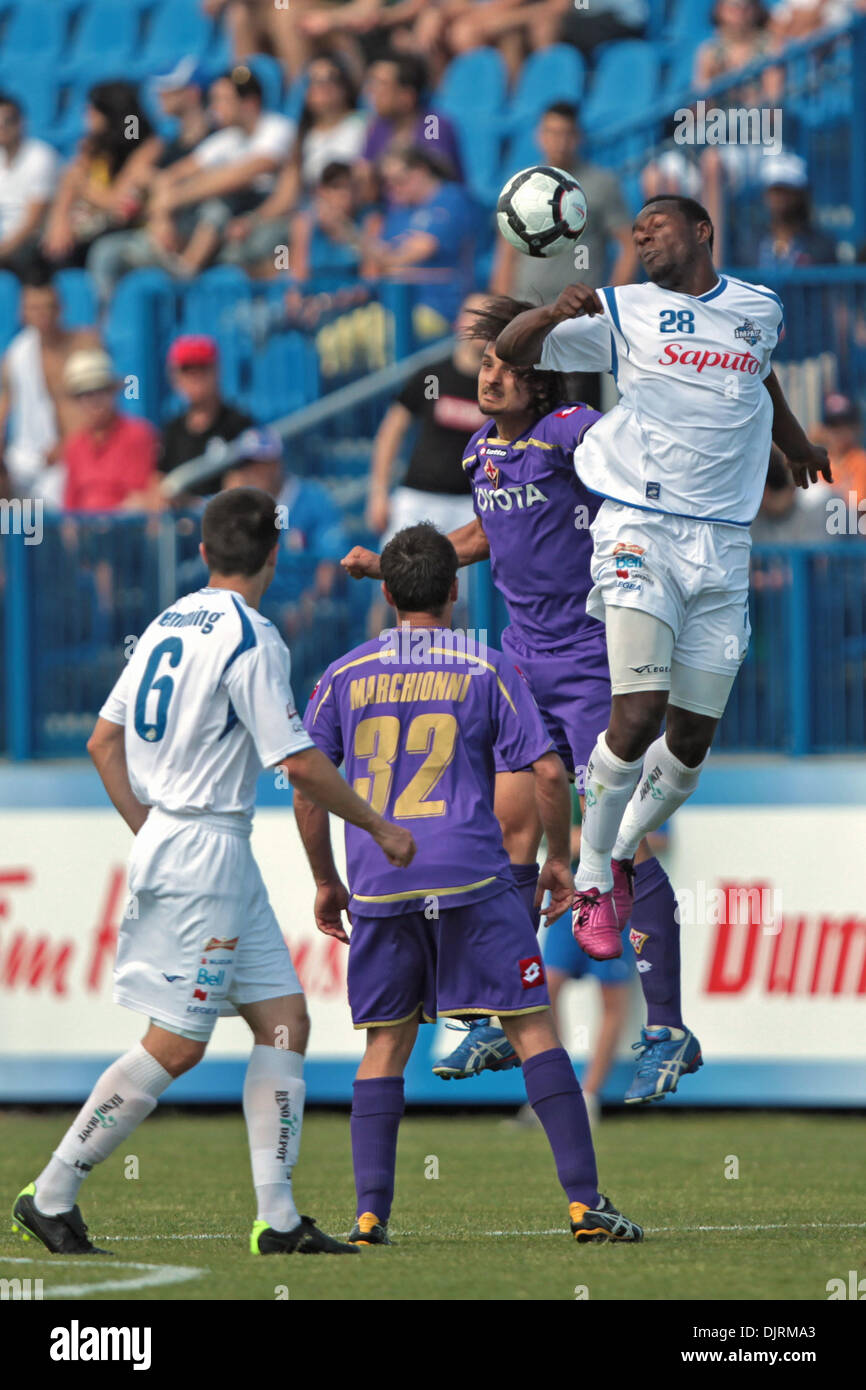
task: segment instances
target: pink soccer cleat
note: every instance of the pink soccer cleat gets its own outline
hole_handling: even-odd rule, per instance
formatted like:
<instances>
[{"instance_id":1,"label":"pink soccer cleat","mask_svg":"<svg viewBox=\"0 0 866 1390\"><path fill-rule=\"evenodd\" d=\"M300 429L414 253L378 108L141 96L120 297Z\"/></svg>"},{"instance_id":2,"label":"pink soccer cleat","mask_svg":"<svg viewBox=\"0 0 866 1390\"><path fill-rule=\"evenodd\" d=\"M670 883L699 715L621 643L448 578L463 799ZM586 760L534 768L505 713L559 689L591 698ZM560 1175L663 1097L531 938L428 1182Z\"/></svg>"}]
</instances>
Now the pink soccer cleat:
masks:
<instances>
[{"instance_id":1,"label":"pink soccer cleat","mask_svg":"<svg viewBox=\"0 0 866 1390\"><path fill-rule=\"evenodd\" d=\"M613 876L613 897L620 930L625 928L632 913L634 904L634 859L623 859L619 860L611 859L611 865Z\"/></svg>"},{"instance_id":2,"label":"pink soccer cleat","mask_svg":"<svg viewBox=\"0 0 866 1390\"><path fill-rule=\"evenodd\" d=\"M573 934L575 939L589 957L599 960L613 959L622 956L622 941L613 890L601 892L597 887L588 890L575 892L572 910Z\"/></svg>"}]
</instances>

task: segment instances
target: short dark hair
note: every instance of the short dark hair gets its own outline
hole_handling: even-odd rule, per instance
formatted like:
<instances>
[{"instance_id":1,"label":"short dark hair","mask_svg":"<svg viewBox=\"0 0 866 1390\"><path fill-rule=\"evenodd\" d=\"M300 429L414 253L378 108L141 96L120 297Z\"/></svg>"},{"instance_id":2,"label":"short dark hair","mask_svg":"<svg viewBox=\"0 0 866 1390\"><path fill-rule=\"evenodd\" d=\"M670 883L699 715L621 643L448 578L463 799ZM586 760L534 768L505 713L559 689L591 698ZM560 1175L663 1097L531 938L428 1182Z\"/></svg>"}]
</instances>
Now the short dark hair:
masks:
<instances>
[{"instance_id":1,"label":"short dark hair","mask_svg":"<svg viewBox=\"0 0 866 1390\"><path fill-rule=\"evenodd\" d=\"M263 103L263 88L258 78L252 70L245 64L241 63L219 75L213 81L226 80L233 85L239 97L243 99L252 97Z\"/></svg>"},{"instance_id":2,"label":"short dark hair","mask_svg":"<svg viewBox=\"0 0 866 1390\"><path fill-rule=\"evenodd\" d=\"M261 570L278 539L276 505L273 498L261 489L250 487L240 487L220 492L208 503L202 518L202 538L210 572L225 575L253 576Z\"/></svg>"},{"instance_id":3,"label":"short dark hair","mask_svg":"<svg viewBox=\"0 0 866 1390\"><path fill-rule=\"evenodd\" d=\"M15 97L4 91L0 91L0 107L8 107L12 108L20 119L22 116L22 108L20 103Z\"/></svg>"},{"instance_id":4,"label":"short dark hair","mask_svg":"<svg viewBox=\"0 0 866 1390\"><path fill-rule=\"evenodd\" d=\"M541 119L551 115L560 117L568 120L577 127L579 124L577 106L569 102L563 101L557 101L547 106L541 113Z\"/></svg>"},{"instance_id":5,"label":"short dark hair","mask_svg":"<svg viewBox=\"0 0 866 1390\"><path fill-rule=\"evenodd\" d=\"M707 222L710 227L710 234L707 247L712 251L714 242L714 228L711 217L704 206L691 197L678 194L658 194L646 200L640 211L644 210L653 204L661 202L670 202L676 204L680 212L691 222L695 225L701 222Z\"/></svg>"},{"instance_id":6,"label":"short dark hair","mask_svg":"<svg viewBox=\"0 0 866 1390\"><path fill-rule=\"evenodd\" d=\"M318 179L318 187L330 187L352 179L352 170L350 164L340 161L330 161L322 170Z\"/></svg>"},{"instance_id":7,"label":"short dark hair","mask_svg":"<svg viewBox=\"0 0 866 1390\"><path fill-rule=\"evenodd\" d=\"M411 53L389 53L381 60L395 64L397 80L399 86L412 89L419 100L424 93L428 84L428 72L426 63L419 55Z\"/></svg>"},{"instance_id":8,"label":"short dark hair","mask_svg":"<svg viewBox=\"0 0 866 1390\"><path fill-rule=\"evenodd\" d=\"M469 309L474 322L464 335L470 339L495 342L499 335L520 313L539 307L528 301L521 301L505 295L489 298L482 309ZM531 392L531 402L539 418L547 414L566 399L565 385L560 373L538 369L534 367L513 367L512 371L523 376L529 384Z\"/></svg>"},{"instance_id":9,"label":"short dark hair","mask_svg":"<svg viewBox=\"0 0 866 1390\"><path fill-rule=\"evenodd\" d=\"M381 575L398 612L428 613L438 617L447 602L458 570L457 554L450 540L430 522L422 522L397 532L383 549L380 561Z\"/></svg>"}]
</instances>

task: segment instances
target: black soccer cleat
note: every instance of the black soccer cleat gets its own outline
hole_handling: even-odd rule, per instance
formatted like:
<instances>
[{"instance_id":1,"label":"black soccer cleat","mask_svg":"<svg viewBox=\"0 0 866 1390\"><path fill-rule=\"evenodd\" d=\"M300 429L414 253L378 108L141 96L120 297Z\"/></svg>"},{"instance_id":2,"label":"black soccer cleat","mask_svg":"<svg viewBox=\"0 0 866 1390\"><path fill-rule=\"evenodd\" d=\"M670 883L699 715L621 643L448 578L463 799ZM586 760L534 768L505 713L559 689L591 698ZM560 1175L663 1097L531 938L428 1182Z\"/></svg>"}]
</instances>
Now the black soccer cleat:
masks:
<instances>
[{"instance_id":1,"label":"black soccer cleat","mask_svg":"<svg viewBox=\"0 0 866 1390\"><path fill-rule=\"evenodd\" d=\"M598 1208L591 1208L580 1202L572 1202L569 1207L572 1234L577 1243L602 1242L616 1242L635 1243L643 1241L643 1229L618 1211L607 1197L601 1194Z\"/></svg>"},{"instance_id":2,"label":"black soccer cleat","mask_svg":"<svg viewBox=\"0 0 866 1390\"><path fill-rule=\"evenodd\" d=\"M364 1212L358 1218L347 1240L356 1247L379 1245L388 1246L392 1244L388 1234L387 1223L381 1223L373 1212Z\"/></svg>"},{"instance_id":3,"label":"black soccer cleat","mask_svg":"<svg viewBox=\"0 0 866 1390\"><path fill-rule=\"evenodd\" d=\"M355 1246L338 1241L318 1228L314 1219L303 1215L298 1226L287 1232L276 1231L261 1220L254 1222L250 1240L250 1253L263 1255L296 1253L303 1254L315 1254L320 1253L339 1254L360 1253Z\"/></svg>"},{"instance_id":4,"label":"black soccer cleat","mask_svg":"<svg viewBox=\"0 0 866 1390\"><path fill-rule=\"evenodd\" d=\"M68 1255L110 1255L114 1253L95 1247L87 1236L87 1229L77 1204L69 1211L52 1216L39 1212L34 1201L36 1189L32 1182L17 1197L12 1210L12 1231L20 1233L25 1242L32 1237L37 1239L52 1253Z\"/></svg>"}]
</instances>

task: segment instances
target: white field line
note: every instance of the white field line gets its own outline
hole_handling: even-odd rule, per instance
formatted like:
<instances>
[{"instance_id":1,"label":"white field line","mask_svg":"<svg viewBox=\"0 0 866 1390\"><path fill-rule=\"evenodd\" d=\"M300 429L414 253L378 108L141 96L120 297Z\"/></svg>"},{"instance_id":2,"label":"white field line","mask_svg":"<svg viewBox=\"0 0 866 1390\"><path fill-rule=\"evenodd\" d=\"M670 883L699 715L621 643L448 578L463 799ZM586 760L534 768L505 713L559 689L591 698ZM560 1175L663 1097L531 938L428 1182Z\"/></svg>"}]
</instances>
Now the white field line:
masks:
<instances>
[{"instance_id":1,"label":"white field line","mask_svg":"<svg viewBox=\"0 0 866 1390\"><path fill-rule=\"evenodd\" d=\"M122 1292L177 1284L200 1277L209 1272L206 1268L113 1261L110 1267L112 1271L123 1269L144 1271L140 1275L125 1279L108 1279L97 1282L57 1285L44 1289L43 1294L44 1299L79 1298L98 1292ZM0 1256L0 1264L34 1265L42 1269L55 1269L61 1266L74 1265L79 1271L82 1267L81 1257L36 1259L29 1257L14 1257Z\"/></svg>"},{"instance_id":2,"label":"white field line","mask_svg":"<svg viewBox=\"0 0 866 1390\"><path fill-rule=\"evenodd\" d=\"M654 1228L644 1227L645 1234L766 1231L783 1230L833 1230L866 1229L866 1221L860 1222L828 1222L673 1226ZM242 1238L242 1232L200 1234L196 1233L164 1234L141 1236L126 1236L98 1235L93 1238L104 1241L193 1240L237 1240ZM491 1230L470 1233L485 1237L528 1237L558 1235L566 1233L566 1227L531 1229ZM429 1235L434 1233L432 1227L417 1229L401 1229L399 1234L403 1236Z\"/></svg>"}]
</instances>

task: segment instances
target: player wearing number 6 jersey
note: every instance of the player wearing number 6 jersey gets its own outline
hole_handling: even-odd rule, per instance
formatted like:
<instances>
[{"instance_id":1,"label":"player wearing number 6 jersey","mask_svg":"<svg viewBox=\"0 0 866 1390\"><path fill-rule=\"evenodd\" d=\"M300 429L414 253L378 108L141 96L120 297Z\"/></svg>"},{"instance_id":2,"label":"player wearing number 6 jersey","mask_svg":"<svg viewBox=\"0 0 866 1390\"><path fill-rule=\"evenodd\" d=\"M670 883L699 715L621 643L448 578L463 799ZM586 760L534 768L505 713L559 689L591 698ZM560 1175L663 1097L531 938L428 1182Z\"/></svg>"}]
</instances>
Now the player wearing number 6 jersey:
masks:
<instances>
[{"instance_id":1,"label":"player wearing number 6 jersey","mask_svg":"<svg viewBox=\"0 0 866 1390\"><path fill-rule=\"evenodd\" d=\"M88 747L110 797L135 836L128 873L134 908L119 929L114 1000L151 1019L143 1040L106 1069L42 1173L15 1201L14 1226L59 1254L94 1254L75 1197L91 1167L105 1160L152 1110L169 1083L201 1060L219 1014L242 1014L254 1037L243 1094L258 1212L251 1239L252 1253L357 1253L319 1230L293 1203L291 1176L299 1147L304 1101L303 1060L309 1029L304 996L249 844L257 778L263 767L283 767L292 785L356 826L371 858L406 866L415 850L409 831L386 821L351 790L311 740L294 708L288 651L273 625L256 611L277 565L277 513L272 498L257 489L242 488L216 496L204 513L202 555L210 573L209 586L180 599L150 624L104 706Z\"/></svg>"},{"instance_id":2,"label":"player wearing number 6 jersey","mask_svg":"<svg viewBox=\"0 0 866 1390\"><path fill-rule=\"evenodd\" d=\"M297 820L318 888L314 911L320 930L349 943L348 990L354 1025L367 1031L366 1050L355 1081L351 1123L358 1220L349 1240L360 1244L385 1244L393 1194L398 1126L403 1109L403 1072L422 1020L498 1015L523 1067L528 1096L550 1140L576 1240L640 1240L642 1232L599 1194L586 1108L569 1058L556 1037L534 924L513 879L493 805L496 756L512 771L528 769L549 846L536 900L550 887L552 917L572 899L569 860L570 804L567 776L525 682L501 651L471 649L449 627L457 590L457 556L451 542L427 522L398 532L381 553L384 596L402 624L331 664L312 696L303 722L320 748L336 765L345 760L347 776L374 807L410 828L419 848L410 870L399 875L370 856L352 828L347 828L348 892L334 868L327 815L304 796L295 798ZM341 926L341 912L351 909L351 940Z\"/></svg>"},{"instance_id":3,"label":"player wearing number 6 jersey","mask_svg":"<svg viewBox=\"0 0 866 1390\"><path fill-rule=\"evenodd\" d=\"M635 244L650 283L595 291L581 284L566 288L554 304L522 313L499 334L495 350L507 362L560 370L604 370L614 373L622 399L579 443L573 455L578 476L587 488L604 499L593 525L592 589L586 611L605 621L613 697L608 725L595 744L589 766L575 911L577 926L614 932L621 924L614 895L643 835L660 826L693 792L748 643L749 526L759 507L772 440L786 455L799 485L831 476L826 451L811 444L789 409L770 365L782 325L782 304L772 291L717 273L712 260L713 227L707 212L690 198L658 197L645 204L632 227Z\"/></svg>"}]
</instances>

